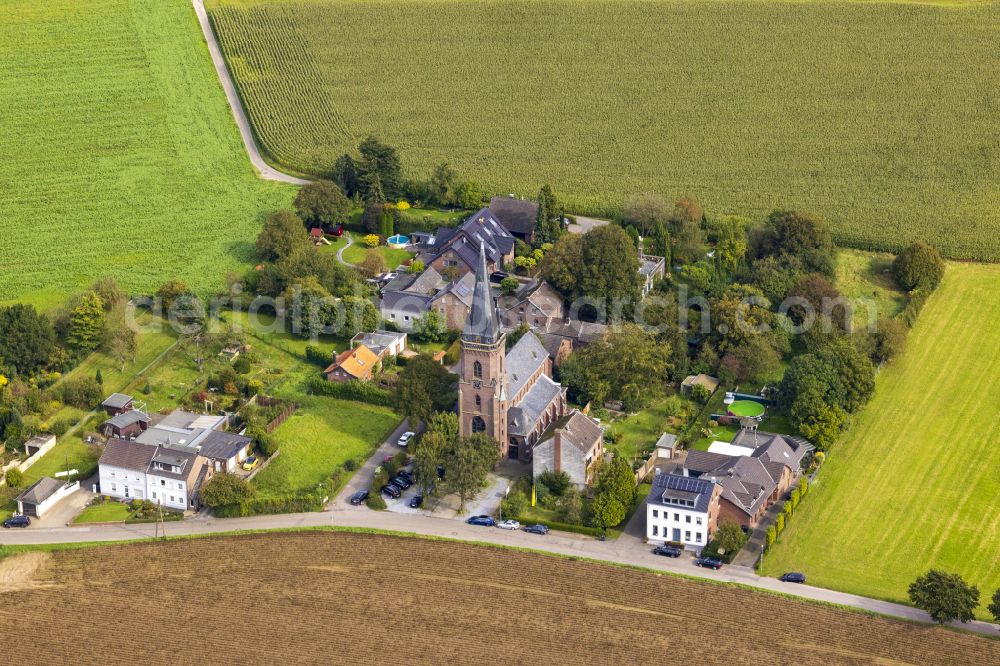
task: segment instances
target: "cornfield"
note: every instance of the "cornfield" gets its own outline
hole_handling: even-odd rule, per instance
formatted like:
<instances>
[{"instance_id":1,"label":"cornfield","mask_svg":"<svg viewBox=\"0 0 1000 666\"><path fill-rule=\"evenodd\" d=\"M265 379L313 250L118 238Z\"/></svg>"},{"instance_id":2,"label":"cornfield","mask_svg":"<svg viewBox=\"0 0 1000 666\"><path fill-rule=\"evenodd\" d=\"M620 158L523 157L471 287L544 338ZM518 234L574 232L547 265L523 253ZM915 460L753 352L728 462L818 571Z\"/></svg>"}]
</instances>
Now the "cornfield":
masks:
<instances>
[{"instance_id":1,"label":"cornfield","mask_svg":"<svg viewBox=\"0 0 1000 666\"><path fill-rule=\"evenodd\" d=\"M0 14L0 301L22 298L47 306L103 275L113 275L131 292L152 291L169 277L179 277L198 290L222 287L225 270L239 268L253 257L252 243L264 214L289 203L295 190L258 180L250 166L188 0L6 0Z\"/></svg>"},{"instance_id":2,"label":"cornfield","mask_svg":"<svg viewBox=\"0 0 1000 666\"><path fill-rule=\"evenodd\" d=\"M807 2L715 0L210 0L211 17L259 138L273 161L295 171L322 173L370 132L397 146L411 175L426 176L435 164L446 161L493 192L532 195L547 181L580 213L613 214L630 193L653 190L669 197L696 195L708 212L759 216L776 207L795 207L827 218L841 243L868 250L892 250L917 237L935 243L950 257L1000 261L1000 145L997 134L1000 6L996 3Z\"/></svg>"},{"instance_id":3,"label":"cornfield","mask_svg":"<svg viewBox=\"0 0 1000 666\"><path fill-rule=\"evenodd\" d=\"M147 663L377 663L400 660L416 664L630 664L670 654L670 660L710 664L1000 664L1000 642L935 627L913 625L761 593L597 564L479 546L376 535L336 533L284 533L106 546L57 552L32 582L20 581L21 590L1 594L8 612L0 613L0 632L9 637L31 627L31 641L11 641L6 650L12 663L135 663L137 655ZM108 612L110 594L117 600L117 620Z\"/></svg>"}]
</instances>

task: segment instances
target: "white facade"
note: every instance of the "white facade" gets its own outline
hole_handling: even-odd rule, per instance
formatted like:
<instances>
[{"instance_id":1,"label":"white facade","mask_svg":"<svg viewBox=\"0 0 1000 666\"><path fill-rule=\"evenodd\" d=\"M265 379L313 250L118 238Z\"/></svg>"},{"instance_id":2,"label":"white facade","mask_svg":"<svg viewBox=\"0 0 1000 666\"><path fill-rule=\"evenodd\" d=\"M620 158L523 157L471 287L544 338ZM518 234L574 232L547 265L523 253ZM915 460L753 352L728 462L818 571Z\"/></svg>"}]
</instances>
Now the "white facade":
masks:
<instances>
[{"instance_id":1,"label":"white facade","mask_svg":"<svg viewBox=\"0 0 1000 666\"><path fill-rule=\"evenodd\" d=\"M673 506L661 503L647 502L647 515L646 524L647 540L651 542L659 542L674 541L683 543L687 546L698 549L707 545L709 532L709 514L696 511L679 506Z\"/></svg>"},{"instance_id":2,"label":"white facade","mask_svg":"<svg viewBox=\"0 0 1000 666\"><path fill-rule=\"evenodd\" d=\"M101 494L130 501L134 499L150 500L163 506L181 511L190 508L186 481L159 476L155 474L120 468L102 464L99 469L99 474Z\"/></svg>"},{"instance_id":3,"label":"white facade","mask_svg":"<svg viewBox=\"0 0 1000 666\"><path fill-rule=\"evenodd\" d=\"M166 507L183 511L188 508L188 500L185 481L159 476L154 473L146 474L147 481L147 498Z\"/></svg>"}]
</instances>

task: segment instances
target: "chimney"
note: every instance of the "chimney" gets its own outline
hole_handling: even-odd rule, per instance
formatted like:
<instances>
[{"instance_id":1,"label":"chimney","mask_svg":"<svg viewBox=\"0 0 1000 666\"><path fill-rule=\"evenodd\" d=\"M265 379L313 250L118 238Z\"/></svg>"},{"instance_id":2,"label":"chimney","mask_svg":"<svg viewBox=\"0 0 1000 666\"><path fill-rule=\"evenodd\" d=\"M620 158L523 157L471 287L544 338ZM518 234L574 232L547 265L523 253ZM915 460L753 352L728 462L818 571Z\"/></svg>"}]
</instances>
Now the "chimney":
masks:
<instances>
[{"instance_id":1,"label":"chimney","mask_svg":"<svg viewBox=\"0 0 1000 666\"><path fill-rule=\"evenodd\" d=\"M561 432L556 429L553 439L553 463L554 471L558 473L561 471Z\"/></svg>"}]
</instances>

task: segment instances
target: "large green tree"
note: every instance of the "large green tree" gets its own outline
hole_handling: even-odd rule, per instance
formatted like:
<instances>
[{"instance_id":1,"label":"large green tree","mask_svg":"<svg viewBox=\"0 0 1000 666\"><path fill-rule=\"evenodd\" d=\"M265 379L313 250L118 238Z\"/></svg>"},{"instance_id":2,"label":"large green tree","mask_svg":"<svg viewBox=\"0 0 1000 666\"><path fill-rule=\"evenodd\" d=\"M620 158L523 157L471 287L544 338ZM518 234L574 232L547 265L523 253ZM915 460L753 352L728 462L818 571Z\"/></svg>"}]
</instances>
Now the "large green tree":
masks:
<instances>
[{"instance_id":1,"label":"large green tree","mask_svg":"<svg viewBox=\"0 0 1000 666\"><path fill-rule=\"evenodd\" d=\"M929 291L936 289L944 275L945 265L937 249L922 242L918 241L906 247L895 259L893 263L893 271L898 283L906 290L923 289Z\"/></svg>"},{"instance_id":2,"label":"large green tree","mask_svg":"<svg viewBox=\"0 0 1000 666\"><path fill-rule=\"evenodd\" d=\"M541 263L541 272L543 279L563 294L571 298L577 295L579 287L579 270L582 260L582 253L583 239L581 234L569 233L563 235L544 256Z\"/></svg>"},{"instance_id":3,"label":"large green tree","mask_svg":"<svg viewBox=\"0 0 1000 666\"><path fill-rule=\"evenodd\" d=\"M428 355L422 354L410 359L400 372L395 391L395 403L400 413L410 418L412 424L429 419L435 411L446 411L452 408L457 397L454 387L457 377Z\"/></svg>"},{"instance_id":4,"label":"large green tree","mask_svg":"<svg viewBox=\"0 0 1000 666\"><path fill-rule=\"evenodd\" d=\"M641 193L630 196L623 205L623 220L625 224L634 226L644 237L650 235L658 225L665 225L669 223L671 216L671 208L663 197L654 193Z\"/></svg>"},{"instance_id":5,"label":"large green tree","mask_svg":"<svg viewBox=\"0 0 1000 666\"><path fill-rule=\"evenodd\" d=\"M0 307L0 359L17 374L30 375L43 367L54 350L56 335L51 322L47 317L37 312L32 305L16 304L8 307Z\"/></svg>"},{"instance_id":6,"label":"large green tree","mask_svg":"<svg viewBox=\"0 0 1000 666\"><path fill-rule=\"evenodd\" d=\"M285 210L272 213L266 218L263 229L258 236L256 243L256 250L259 258L266 261L274 261L291 255L295 250L304 248L310 245L303 221L295 213Z\"/></svg>"},{"instance_id":7,"label":"large green tree","mask_svg":"<svg viewBox=\"0 0 1000 666\"><path fill-rule=\"evenodd\" d=\"M550 186L546 184L541 189L538 196L538 209L536 217L534 242L536 247L546 243L555 243L562 234L563 230L562 220L566 211Z\"/></svg>"},{"instance_id":8,"label":"large green tree","mask_svg":"<svg viewBox=\"0 0 1000 666\"><path fill-rule=\"evenodd\" d=\"M621 226L610 224L595 228L583 235L581 249L580 263L574 268L580 277L578 285L577 295L606 301L610 309L616 299L626 302L634 302L638 300L641 279L639 275L639 261L636 247Z\"/></svg>"},{"instance_id":9,"label":"large green tree","mask_svg":"<svg viewBox=\"0 0 1000 666\"><path fill-rule=\"evenodd\" d=\"M482 487L488 473L499 461L500 457L500 444L483 433L478 433L461 439L444 454L445 484L448 490L458 495L460 500L459 511L463 510L466 502L474 497Z\"/></svg>"},{"instance_id":10,"label":"large green tree","mask_svg":"<svg viewBox=\"0 0 1000 666\"><path fill-rule=\"evenodd\" d=\"M106 322L106 314L103 301L95 291L87 291L80 295L73 306L70 314L66 333L65 342L68 348L82 355L88 354L99 347L103 339Z\"/></svg>"},{"instance_id":11,"label":"large green tree","mask_svg":"<svg viewBox=\"0 0 1000 666\"><path fill-rule=\"evenodd\" d=\"M351 202L337 184L326 180L319 180L303 186L299 191L295 200L295 208L300 218L311 225L316 226L333 226L349 222L352 206Z\"/></svg>"},{"instance_id":12,"label":"large green tree","mask_svg":"<svg viewBox=\"0 0 1000 666\"><path fill-rule=\"evenodd\" d=\"M358 146L362 158L356 165L356 170L359 174L359 189L372 186L373 181L377 180L383 196L375 199L375 193L371 191L360 191L362 197L366 200L394 200L402 194L403 182L401 162L396 149L383 143L373 136L369 136ZM369 179L367 185L364 181L367 175Z\"/></svg>"},{"instance_id":13,"label":"large green tree","mask_svg":"<svg viewBox=\"0 0 1000 666\"><path fill-rule=\"evenodd\" d=\"M927 612L935 622L942 624L957 620L964 623L974 620L974 611L979 602L979 591L977 587L969 584L958 574L932 569L915 580L908 588L908 594L911 601L915 606Z\"/></svg>"},{"instance_id":14,"label":"large green tree","mask_svg":"<svg viewBox=\"0 0 1000 666\"><path fill-rule=\"evenodd\" d=\"M819 273L830 279L835 278L835 248L831 234L826 224L817 218L806 214L794 211L779 210L770 214L763 228L757 231L752 238L755 257L760 258L774 256L779 258L794 257L800 262L805 272Z\"/></svg>"}]
</instances>

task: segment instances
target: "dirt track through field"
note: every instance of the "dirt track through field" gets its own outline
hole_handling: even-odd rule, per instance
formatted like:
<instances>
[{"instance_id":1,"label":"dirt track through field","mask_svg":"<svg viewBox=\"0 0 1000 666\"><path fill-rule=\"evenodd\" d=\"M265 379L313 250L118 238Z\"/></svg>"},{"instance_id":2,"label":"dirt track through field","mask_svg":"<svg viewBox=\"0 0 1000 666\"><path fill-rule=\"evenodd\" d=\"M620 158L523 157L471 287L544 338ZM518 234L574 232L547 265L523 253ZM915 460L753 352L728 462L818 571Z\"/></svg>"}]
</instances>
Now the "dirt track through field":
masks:
<instances>
[{"instance_id":1,"label":"dirt track through field","mask_svg":"<svg viewBox=\"0 0 1000 666\"><path fill-rule=\"evenodd\" d=\"M248 535L106 546L58 552L39 561L31 588L0 593L0 635L31 625L34 644L11 644L9 657L15 662L135 663L137 656L151 663L382 663L400 660L415 664L584 663L640 663L655 655L670 655L670 661L753 664L1000 664L1000 642L933 627L903 623L755 592L593 563L474 545L388 536L338 533ZM27 560L17 560L18 580L26 580Z\"/></svg>"}]
</instances>

